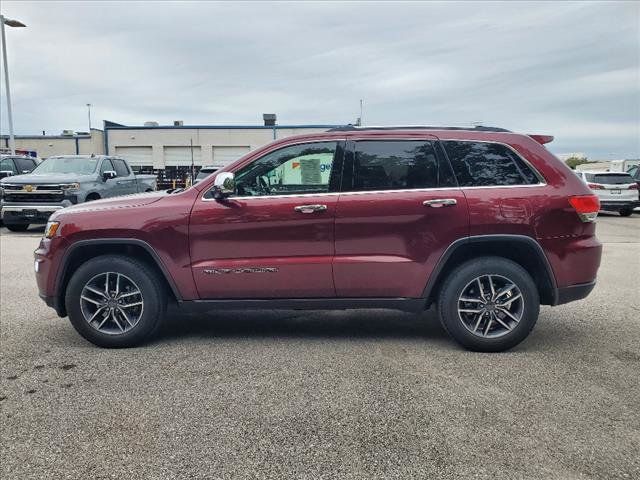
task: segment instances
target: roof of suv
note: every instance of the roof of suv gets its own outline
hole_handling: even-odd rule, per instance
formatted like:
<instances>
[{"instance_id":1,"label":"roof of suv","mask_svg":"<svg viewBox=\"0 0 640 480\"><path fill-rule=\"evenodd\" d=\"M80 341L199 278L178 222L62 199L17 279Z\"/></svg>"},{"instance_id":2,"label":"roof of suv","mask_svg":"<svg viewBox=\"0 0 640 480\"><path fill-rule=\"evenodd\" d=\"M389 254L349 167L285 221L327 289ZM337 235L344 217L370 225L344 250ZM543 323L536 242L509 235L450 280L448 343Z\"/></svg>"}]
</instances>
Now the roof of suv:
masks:
<instances>
[{"instance_id":1,"label":"roof of suv","mask_svg":"<svg viewBox=\"0 0 640 480\"><path fill-rule=\"evenodd\" d=\"M453 126L425 126L421 125L399 126L364 126L346 125L328 130L328 132L353 131L361 131L382 130L386 131L393 130L457 130L481 132L494 132L511 133L511 131L500 127L478 126L467 127Z\"/></svg>"}]
</instances>

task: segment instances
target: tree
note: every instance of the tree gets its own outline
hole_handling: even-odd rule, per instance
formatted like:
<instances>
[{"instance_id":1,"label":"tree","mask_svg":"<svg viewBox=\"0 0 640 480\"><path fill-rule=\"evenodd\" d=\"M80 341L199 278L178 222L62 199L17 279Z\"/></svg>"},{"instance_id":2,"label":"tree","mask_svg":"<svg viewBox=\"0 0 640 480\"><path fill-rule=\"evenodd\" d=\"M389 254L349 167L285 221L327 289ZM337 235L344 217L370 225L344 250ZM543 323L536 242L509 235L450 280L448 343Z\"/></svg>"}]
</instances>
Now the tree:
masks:
<instances>
[{"instance_id":1,"label":"tree","mask_svg":"<svg viewBox=\"0 0 640 480\"><path fill-rule=\"evenodd\" d=\"M573 156L568 158L565 161L566 165L570 167L572 169L574 169L579 165L587 163L590 163L588 159L585 157L577 157Z\"/></svg>"}]
</instances>

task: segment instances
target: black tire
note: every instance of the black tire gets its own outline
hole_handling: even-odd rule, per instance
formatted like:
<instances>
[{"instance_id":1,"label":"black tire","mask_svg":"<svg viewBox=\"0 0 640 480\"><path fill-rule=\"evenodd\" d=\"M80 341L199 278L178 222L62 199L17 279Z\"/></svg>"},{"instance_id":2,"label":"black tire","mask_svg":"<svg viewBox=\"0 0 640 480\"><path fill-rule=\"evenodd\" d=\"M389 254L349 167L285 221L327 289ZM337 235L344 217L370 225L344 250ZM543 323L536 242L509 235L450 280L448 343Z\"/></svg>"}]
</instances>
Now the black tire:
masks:
<instances>
[{"instance_id":1,"label":"black tire","mask_svg":"<svg viewBox=\"0 0 640 480\"><path fill-rule=\"evenodd\" d=\"M619 210L619 215L623 217L627 217L632 215L633 211L633 209L629 208L623 208Z\"/></svg>"},{"instance_id":2,"label":"black tire","mask_svg":"<svg viewBox=\"0 0 640 480\"><path fill-rule=\"evenodd\" d=\"M98 346L108 348L119 348L136 346L150 339L160 326L166 310L167 298L163 285L155 271L145 263L126 256L116 255L105 255L89 260L80 266L73 275L67 287L65 298L66 309L71 322L77 332L90 342ZM136 324L124 333L112 334L100 332L88 323L82 311L80 297L84 287L91 279L107 272L118 273L127 277L133 281L141 292L143 302L142 313Z\"/></svg>"},{"instance_id":3,"label":"black tire","mask_svg":"<svg viewBox=\"0 0 640 480\"><path fill-rule=\"evenodd\" d=\"M85 199L85 202L94 201L94 200L98 200L101 198L99 194L91 193L93 194L89 194Z\"/></svg>"},{"instance_id":4,"label":"black tire","mask_svg":"<svg viewBox=\"0 0 640 480\"><path fill-rule=\"evenodd\" d=\"M472 351L491 352L498 352L510 349L524 340L533 328L538 318L540 301L538 290L531 276L518 264L510 260L500 257L482 257L469 261L457 267L448 275L440 292L437 305L441 323L450 336L464 347ZM465 315L458 312L458 301L464 290L470 286L475 279L484 275L494 275L499 278L507 279L518 287L522 295L521 305L522 309L520 321L510 330L504 329L505 333L495 338L481 336L471 331L466 327L461 317ZM500 327L496 322L495 327Z\"/></svg>"},{"instance_id":5,"label":"black tire","mask_svg":"<svg viewBox=\"0 0 640 480\"><path fill-rule=\"evenodd\" d=\"M5 224L4 226L9 230L15 232L22 232L27 231L30 225L28 224Z\"/></svg>"}]
</instances>

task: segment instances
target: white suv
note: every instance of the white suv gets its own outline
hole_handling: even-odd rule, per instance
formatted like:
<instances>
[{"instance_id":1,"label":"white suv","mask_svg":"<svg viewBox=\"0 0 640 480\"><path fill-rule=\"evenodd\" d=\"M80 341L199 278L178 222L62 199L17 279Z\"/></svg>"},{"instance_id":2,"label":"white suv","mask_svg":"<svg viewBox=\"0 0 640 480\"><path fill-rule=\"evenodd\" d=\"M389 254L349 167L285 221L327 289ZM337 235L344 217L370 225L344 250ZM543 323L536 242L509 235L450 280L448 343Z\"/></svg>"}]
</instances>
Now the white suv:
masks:
<instances>
[{"instance_id":1,"label":"white suv","mask_svg":"<svg viewBox=\"0 0 640 480\"><path fill-rule=\"evenodd\" d=\"M638 185L634 179L629 173L617 172L587 171L575 171L576 175L582 179L594 192L599 198L602 211L616 211L622 216L630 216L633 212L634 208L640 206L639 190Z\"/></svg>"}]
</instances>

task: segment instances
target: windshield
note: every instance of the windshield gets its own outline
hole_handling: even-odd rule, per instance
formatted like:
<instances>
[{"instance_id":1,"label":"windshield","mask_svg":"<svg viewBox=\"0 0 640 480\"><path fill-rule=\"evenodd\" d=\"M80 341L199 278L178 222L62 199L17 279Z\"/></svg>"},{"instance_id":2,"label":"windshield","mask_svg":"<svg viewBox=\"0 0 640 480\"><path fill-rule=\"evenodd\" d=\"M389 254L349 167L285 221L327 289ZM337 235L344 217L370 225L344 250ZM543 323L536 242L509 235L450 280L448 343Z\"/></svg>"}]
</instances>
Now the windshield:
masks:
<instances>
[{"instance_id":1,"label":"windshield","mask_svg":"<svg viewBox=\"0 0 640 480\"><path fill-rule=\"evenodd\" d=\"M587 179L592 182L600 184L604 184L608 185L615 184L629 184L634 183L633 178L629 174L623 173L607 173L605 174L587 174Z\"/></svg>"},{"instance_id":2,"label":"windshield","mask_svg":"<svg viewBox=\"0 0 640 480\"><path fill-rule=\"evenodd\" d=\"M76 157L51 157L42 162L40 165L33 170L33 174L40 174L59 173L63 174L67 173L84 174L90 174L95 172L98 162L98 158Z\"/></svg>"},{"instance_id":3,"label":"windshield","mask_svg":"<svg viewBox=\"0 0 640 480\"><path fill-rule=\"evenodd\" d=\"M200 180L205 178L210 175L216 171L216 169L201 169L198 174L196 178L196 179Z\"/></svg>"}]
</instances>

